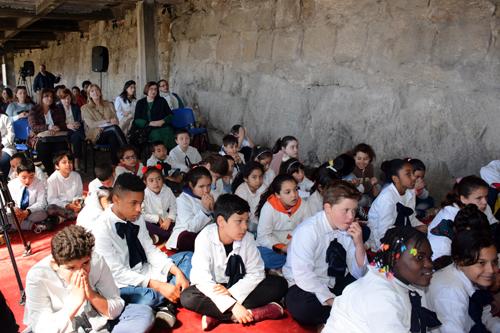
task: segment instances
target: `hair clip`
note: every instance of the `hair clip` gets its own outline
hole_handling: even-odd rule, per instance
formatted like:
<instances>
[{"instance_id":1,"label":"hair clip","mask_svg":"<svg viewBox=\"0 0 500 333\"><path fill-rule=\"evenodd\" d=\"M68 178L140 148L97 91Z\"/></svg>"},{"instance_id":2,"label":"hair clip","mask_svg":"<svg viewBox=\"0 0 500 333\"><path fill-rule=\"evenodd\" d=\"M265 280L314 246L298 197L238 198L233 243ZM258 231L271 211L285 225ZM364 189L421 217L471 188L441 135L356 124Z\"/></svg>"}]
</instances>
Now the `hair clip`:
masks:
<instances>
[{"instance_id":1,"label":"hair clip","mask_svg":"<svg viewBox=\"0 0 500 333\"><path fill-rule=\"evenodd\" d=\"M410 254L414 256L417 256L418 252L416 248L412 248L411 250L410 248Z\"/></svg>"},{"instance_id":2,"label":"hair clip","mask_svg":"<svg viewBox=\"0 0 500 333\"><path fill-rule=\"evenodd\" d=\"M338 173L338 171L334 166L334 160L329 160L328 163L329 164L326 168L331 170L335 172L336 173Z\"/></svg>"},{"instance_id":3,"label":"hair clip","mask_svg":"<svg viewBox=\"0 0 500 333\"><path fill-rule=\"evenodd\" d=\"M158 163L155 165L156 169L161 170L163 169L162 165L159 163Z\"/></svg>"},{"instance_id":4,"label":"hair clip","mask_svg":"<svg viewBox=\"0 0 500 333\"><path fill-rule=\"evenodd\" d=\"M141 170L144 175L147 171L148 169L148 167L147 166L143 166Z\"/></svg>"},{"instance_id":5,"label":"hair clip","mask_svg":"<svg viewBox=\"0 0 500 333\"><path fill-rule=\"evenodd\" d=\"M405 252L407 249L406 245L403 244L400 249L400 252Z\"/></svg>"},{"instance_id":6,"label":"hair clip","mask_svg":"<svg viewBox=\"0 0 500 333\"><path fill-rule=\"evenodd\" d=\"M301 163L297 160L294 161L287 167L286 172L287 173L289 172L291 167L296 164L300 164Z\"/></svg>"}]
</instances>

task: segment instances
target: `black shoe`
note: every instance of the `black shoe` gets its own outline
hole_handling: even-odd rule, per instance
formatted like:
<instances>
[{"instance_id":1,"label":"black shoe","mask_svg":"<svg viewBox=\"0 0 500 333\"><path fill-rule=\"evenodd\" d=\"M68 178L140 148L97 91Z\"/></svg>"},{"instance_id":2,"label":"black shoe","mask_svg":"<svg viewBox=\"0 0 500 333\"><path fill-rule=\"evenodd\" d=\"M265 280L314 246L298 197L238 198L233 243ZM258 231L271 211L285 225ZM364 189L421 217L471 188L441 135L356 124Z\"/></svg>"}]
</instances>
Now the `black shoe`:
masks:
<instances>
[{"instance_id":1,"label":"black shoe","mask_svg":"<svg viewBox=\"0 0 500 333\"><path fill-rule=\"evenodd\" d=\"M159 307L156 313L156 319L161 321L167 325L168 327L173 328L176 322L176 318L174 312L168 307L169 306Z\"/></svg>"}]
</instances>

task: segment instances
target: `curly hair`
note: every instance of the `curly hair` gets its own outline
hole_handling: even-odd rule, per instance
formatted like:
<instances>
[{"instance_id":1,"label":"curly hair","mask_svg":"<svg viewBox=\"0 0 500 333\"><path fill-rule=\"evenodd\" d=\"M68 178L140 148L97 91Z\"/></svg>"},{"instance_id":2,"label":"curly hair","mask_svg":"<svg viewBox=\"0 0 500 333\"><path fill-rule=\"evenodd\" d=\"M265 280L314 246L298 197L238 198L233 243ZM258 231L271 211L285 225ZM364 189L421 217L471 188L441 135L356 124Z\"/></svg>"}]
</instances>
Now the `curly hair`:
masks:
<instances>
[{"instance_id":1,"label":"curly hair","mask_svg":"<svg viewBox=\"0 0 500 333\"><path fill-rule=\"evenodd\" d=\"M86 231L83 227L75 225L71 225L58 232L51 240L51 253L53 258L58 265L64 264L70 261L83 258L91 255L95 243L95 239L92 233Z\"/></svg>"}]
</instances>

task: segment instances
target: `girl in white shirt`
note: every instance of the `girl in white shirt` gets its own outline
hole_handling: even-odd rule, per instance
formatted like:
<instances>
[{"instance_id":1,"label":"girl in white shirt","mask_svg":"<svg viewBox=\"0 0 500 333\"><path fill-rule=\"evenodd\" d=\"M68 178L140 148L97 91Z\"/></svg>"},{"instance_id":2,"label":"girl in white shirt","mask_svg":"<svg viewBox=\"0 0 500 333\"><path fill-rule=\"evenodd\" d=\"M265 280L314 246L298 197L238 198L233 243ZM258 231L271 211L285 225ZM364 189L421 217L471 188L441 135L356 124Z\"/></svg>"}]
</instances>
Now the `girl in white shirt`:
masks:
<instances>
[{"instance_id":1,"label":"girl in white shirt","mask_svg":"<svg viewBox=\"0 0 500 333\"><path fill-rule=\"evenodd\" d=\"M368 213L368 225L371 230L371 236L369 244L373 252L377 251L380 246L380 240L384 235L388 229L394 226L409 225L416 227L423 232L427 232L427 228L415 217L415 205L416 201L414 189L416 179L414 175L412 165L408 162L401 159L396 159L383 162L381 168L384 172L387 178L391 183L386 187L382 191L374 201Z\"/></svg>"},{"instance_id":2,"label":"girl in white shirt","mask_svg":"<svg viewBox=\"0 0 500 333\"><path fill-rule=\"evenodd\" d=\"M307 207L298 194L296 181L291 175L278 175L273 181L266 192L262 194L256 213L259 218L257 230L257 243L266 268L276 270L280 270L285 263L288 244L292 238L292 234L296 226L309 216L309 212Z\"/></svg>"},{"instance_id":3,"label":"girl in white shirt","mask_svg":"<svg viewBox=\"0 0 500 333\"><path fill-rule=\"evenodd\" d=\"M442 204L442 208L429 225L428 237L433 251L433 261L443 256L449 256L451 253L451 239L439 232L440 226L454 221L459 210L469 204L473 204L477 206L481 212L485 214L490 224L495 224L498 222L493 215L490 208L487 203L488 189L488 184L483 180L476 176L473 175L462 178L459 182L455 184L452 191L448 193L445 200Z\"/></svg>"},{"instance_id":4,"label":"girl in white shirt","mask_svg":"<svg viewBox=\"0 0 500 333\"><path fill-rule=\"evenodd\" d=\"M359 199L361 194L353 184L344 181L340 181L325 188L323 192L324 202L324 209L304 221L295 229L291 243L289 244L286 263L282 270L290 286L286 299L286 304L293 318L303 325L320 325L326 323L336 295L340 295L346 286L364 275L368 263L365 250L361 227L356 218L356 213Z\"/></svg>"},{"instance_id":5,"label":"girl in white shirt","mask_svg":"<svg viewBox=\"0 0 500 333\"><path fill-rule=\"evenodd\" d=\"M176 199L177 209L177 214L176 221L171 235L167 242L166 247L170 249L176 249L180 251L194 251L194 242L199 232L207 225L213 221L212 214L215 200L210 193L212 178L210 172L204 167L195 167L186 174L186 186L180 196Z\"/></svg>"},{"instance_id":6,"label":"girl in white shirt","mask_svg":"<svg viewBox=\"0 0 500 333\"><path fill-rule=\"evenodd\" d=\"M377 254L374 263L370 266L366 275L346 287L341 295L334 299L330 316L322 333L342 332L357 333L411 333L431 332L441 324L436 314L428 309L426 299L422 289L429 286L433 272L430 245L425 234L409 226L390 228L382 240L383 246Z\"/></svg>"},{"instance_id":7,"label":"girl in white shirt","mask_svg":"<svg viewBox=\"0 0 500 333\"><path fill-rule=\"evenodd\" d=\"M453 239L451 252L454 263L435 273L427 293L429 302L434 308L443 325L439 328L441 333L471 332L500 332L500 318L492 316L491 311L492 294L488 289L494 285L498 269L497 251L491 233L483 230L466 230L456 234Z\"/></svg>"},{"instance_id":8,"label":"girl in white shirt","mask_svg":"<svg viewBox=\"0 0 500 333\"><path fill-rule=\"evenodd\" d=\"M310 192L314 184L312 181L305 176L305 166L301 162L294 158L290 158L290 159L282 163L280 167L280 174L288 174L293 176L297 183L298 189L299 194L302 199L306 200L311 196Z\"/></svg>"},{"instance_id":9,"label":"girl in white shirt","mask_svg":"<svg viewBox=\"0 0 500 333\"><path fill-rule=\"evenodd\" d=\"M263 166L264 170L263 181L263 185L266 189L274 179L276 175L274 171L270 167L271 162L273 157L273 155L270 149L265 147L256 146L253 150L251 160L259 163Z\"/></svg>"},{"instance_id":10,"label":"girl in white shirt","mask_svg":"<svg viewBox=\"0 0 500 333\"><path fill-rule=\"evenodd\" d=\"M130 80L125 83L123 90L120 95L115 98L114 106L116 111L116 115L119 121L119 126L124 134L127 134L131 126L133 118L134 118L135 108L137 100L135 95L136 89L136 81Z\"/></svg>"},{"instance_id":11,"label":"girl in white shirt","mask_svg":"<svg viewBox=\"0 0 500 333\"><path fill-rule=\"evenodd\" d=\"M147 168L144 174L143 179L146 185L145 194L142 209L147 228L154 244L161 242L165 242L170 237L175 219L176 219L176 199L172 191L164 183L161 167L152 166Z\"/></svg>"},{"instance_id":12,"label":"girl in white shirt","mask_svg":"<svg viewBox=\"0 0 500 333\"><path fill-rule=\"evenodd\" d=\"M250 162L244 166L242 171L237 176L232 185L235 190L234 193L248 202L250 206L250 214L248 230L254 234L257 232L258 219L255 213L261 196L265 189L263 187L263 167L257 162Z\"/></svg>"}]
</instances>

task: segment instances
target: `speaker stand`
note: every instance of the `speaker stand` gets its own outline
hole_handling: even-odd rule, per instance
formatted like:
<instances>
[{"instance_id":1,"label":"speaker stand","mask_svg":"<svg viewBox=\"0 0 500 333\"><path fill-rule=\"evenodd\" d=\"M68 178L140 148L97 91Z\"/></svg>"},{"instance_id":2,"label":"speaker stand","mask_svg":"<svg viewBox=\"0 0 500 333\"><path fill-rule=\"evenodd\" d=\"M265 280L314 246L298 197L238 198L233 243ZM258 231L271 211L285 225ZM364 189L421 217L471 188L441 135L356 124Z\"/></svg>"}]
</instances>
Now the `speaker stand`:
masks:
<instances>
[{"instance_id":1,"label":"speaker stand","mask_svg":"<svg viewBox=\"0 0 500 333\"><path fill-rule=\"evenodd\" d=\"M99 85L101 89L103 89L102 82L102 70L100 73L100 85Z\"/></svg>"}]
</instances>

